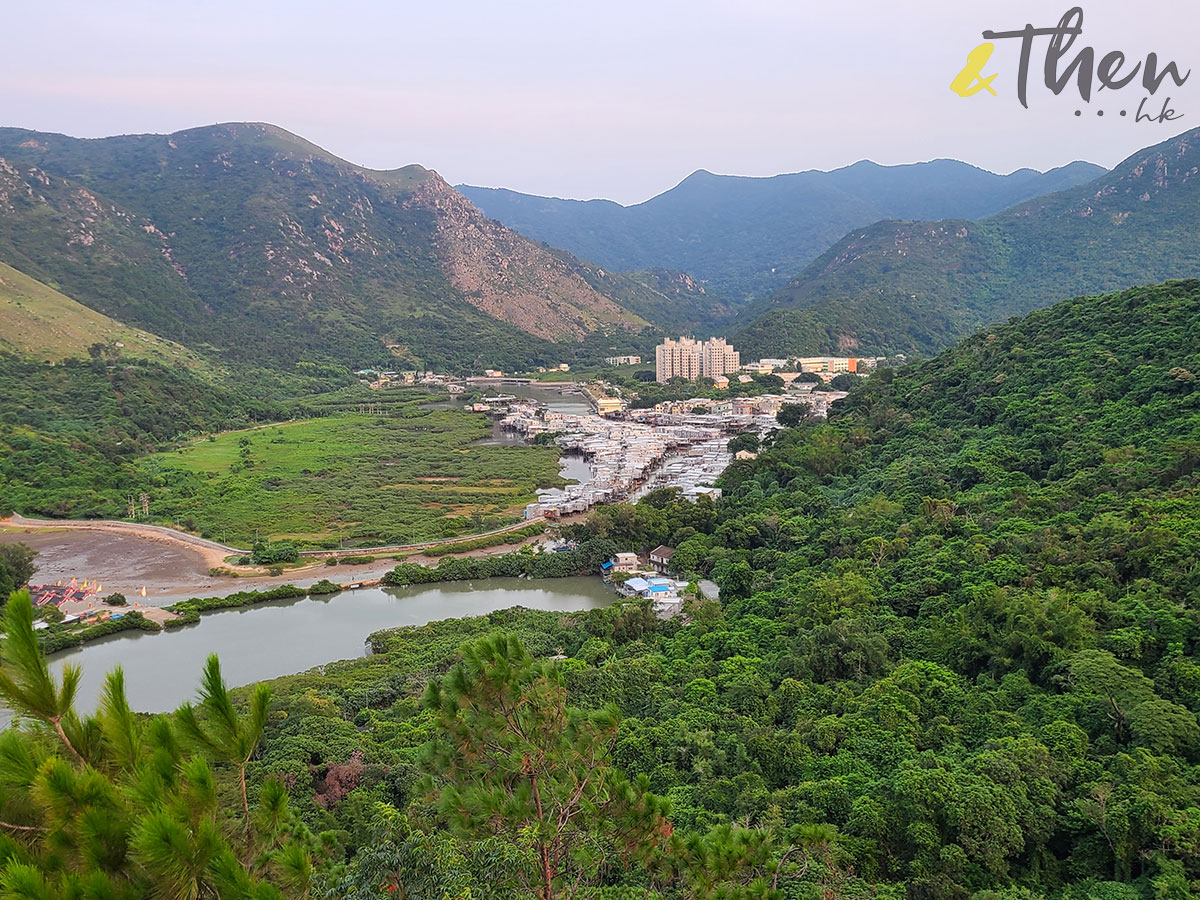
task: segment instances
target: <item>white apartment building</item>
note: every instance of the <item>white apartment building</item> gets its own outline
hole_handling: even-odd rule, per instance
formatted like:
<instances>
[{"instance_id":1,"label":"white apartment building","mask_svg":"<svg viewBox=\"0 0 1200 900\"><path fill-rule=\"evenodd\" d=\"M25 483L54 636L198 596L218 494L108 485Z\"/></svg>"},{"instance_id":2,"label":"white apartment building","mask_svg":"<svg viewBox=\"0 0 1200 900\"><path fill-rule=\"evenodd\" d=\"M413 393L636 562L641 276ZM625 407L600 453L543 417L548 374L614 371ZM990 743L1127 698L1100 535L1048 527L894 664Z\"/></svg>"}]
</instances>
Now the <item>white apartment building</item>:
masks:
<instances>
[{"instance_id":1,"label":"white apartment building","mask_svg":"<svg viewBox=\"0 0 1200 900\"><path fill-rule=\"evenodd\" d=\"M693 381L699 377L715 377L738 371L740 367L740 354L722 338L714 338L707 341L698 341L689 337L682 337L678 340L668 338L656 348L656 380L663 383L675 377Z\"/></svg>"}]
</instances>

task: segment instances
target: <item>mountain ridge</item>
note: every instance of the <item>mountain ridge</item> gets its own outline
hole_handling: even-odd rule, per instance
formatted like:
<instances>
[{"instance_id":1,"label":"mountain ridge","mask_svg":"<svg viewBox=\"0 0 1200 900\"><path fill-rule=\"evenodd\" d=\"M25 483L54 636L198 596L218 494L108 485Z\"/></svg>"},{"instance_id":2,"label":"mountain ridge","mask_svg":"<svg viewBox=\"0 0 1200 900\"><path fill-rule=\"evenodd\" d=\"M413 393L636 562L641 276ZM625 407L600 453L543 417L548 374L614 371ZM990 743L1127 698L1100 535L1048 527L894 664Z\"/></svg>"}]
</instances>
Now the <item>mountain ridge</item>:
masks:
<instances>
[{"instance_id":1,"label":"mountain ridge","mask_svg":"<svg viewBox=\"0 0 1200 900\"><path fill-rule=\"evenodd\" d=\"M1200 274L1200 246L1193 236L1200 230L1200 212L1192 192L1200 179L1200 129L1193 129L1132 154L1110 172L1086 184L1027 200L984 220L882 221L849 232L775 295L745 309L737 336L750 353L819 352L834 348L864 352L935 352L976 328L1050 304L1063 297L1106 292Z\"/></svg>"},{"instance_id":2,"label":"mountain ridge","mask_svg":"<svg viewBox=\"0 0 1200 900\"><path fill-rule=\"evenodd\" d=\"M767 176L716 175L705 169L696 170L670 189L644 202L625 206L610 200L571 200L531 195L505 189L458 185L458 189L488 215L527 235L620 270L667 268L687 272L735 304L750 295L769 295L851 229L886 218L940 218L950 214L969 218L1000 211L1015 202L1091 179L1104 168L1079 161L1044 172L1021 170L1002 176L957 160L939 159L899 166L883 166L865 159L831 171L811 170Z\"/></svg>"},{"instance_id":3,"label":"mountain ridge","mask_svg":"<svg viewBox=\"0 0 1200 900\"><path fill-rule=\"evenodd\" d=\"M232 123L163 134L84 139L11 128L0 128L0 259L36 279L61 285L69 295L104 314L186 343L212 346L228 354L272 352L294 359L317 352L355 363L379 362L392 355L386 348L413 348L410 363L445 361L511 364L519 355L548 362L561 355L554 344L575 342L597 332L642 330L647 320L613 300L616 292L644 310L673 301L643 285L517 234L484 216L431 169L416 165L378 172L347 162L274 125Z\"/></svg>"}]
</instances>

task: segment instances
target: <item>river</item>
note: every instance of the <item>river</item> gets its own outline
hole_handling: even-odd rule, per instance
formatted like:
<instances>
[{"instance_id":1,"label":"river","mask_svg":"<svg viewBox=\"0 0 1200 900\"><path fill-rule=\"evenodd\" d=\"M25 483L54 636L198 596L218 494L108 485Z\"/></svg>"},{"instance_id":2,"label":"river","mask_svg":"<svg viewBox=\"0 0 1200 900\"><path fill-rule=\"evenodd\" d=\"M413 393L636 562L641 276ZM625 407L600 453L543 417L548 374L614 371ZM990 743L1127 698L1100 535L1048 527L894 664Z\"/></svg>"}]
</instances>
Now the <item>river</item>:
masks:
<instances>
[{"instance_id":1,"label":"river","mask_svg":"<svg viewBox=\"0 0 1200 900\"><path fill-rule=\"evenodd\" d=\"M550 386L534 384L482 385L485 394L511 394L523 400L534 400L549 410L570 415L585 415L593 411L586 397L571 385ZM560 474L565 480L583 483L592 481L594 473L590 465L580 454L565 454L560 457ZM522 446L528 443L524 436L514 431L504 431L496 420L492 426L492 435L474 442L481 445ZM463 404L458 400L447 400L428 405L446 408L456 408ZM539 496L554 490L538 490Z\"/></svg>"},{"instance_id":2,"label":"river","mask_svg":"<svg viewBox=\"0 0 1200 900\"><path fill-rule=\"evenodd\" d=\"M57 674L67 662L81 665L83 672L77 701L79 710L94 710L106 673L117 664L124 668L129 699L134 711L165 712L194 697L204 661L212 651L220 655L224 677L229 685L241 685L303 671L339 659L361 657L367 652L366 637L374 631L451 618L476 616L515 606L545 610L578 611L610 605L616 596L597 576L533 581L507 578L396 588L374 588L346 591L322 599L304 598L205 614L198 625L160 634L127 633L110 636L51 657L51 670Z\"/></svg>"}]
</instances>

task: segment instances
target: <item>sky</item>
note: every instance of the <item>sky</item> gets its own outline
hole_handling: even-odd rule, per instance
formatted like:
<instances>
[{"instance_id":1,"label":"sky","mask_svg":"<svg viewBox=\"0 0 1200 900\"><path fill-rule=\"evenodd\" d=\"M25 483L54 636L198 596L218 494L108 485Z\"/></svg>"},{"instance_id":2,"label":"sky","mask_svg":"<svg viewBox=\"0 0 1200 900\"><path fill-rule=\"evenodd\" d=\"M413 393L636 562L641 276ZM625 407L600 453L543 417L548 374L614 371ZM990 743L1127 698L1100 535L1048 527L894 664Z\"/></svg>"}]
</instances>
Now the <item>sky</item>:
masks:
<instances>
[{"instance_id":1,"label":"sky","mask_svg":"<svg viewBox=\"0 0 1200 900\"><path fill-rule=\"evenodd\" d=\"M1099 91L1087 105L1072 86L1056 97L1041 84L1046 38L1034 43L1027 110L1014 96L1019 41L999 41L984 73L997 93L960 97L948 87L985 31L1054 26L1070 4L1008 0L1004 3L873 0L820 4L798 0L609 0L605 2L347 0L343 2L224 0L113 0L78 2L44 1L5 10L6 50L0 58L0 124L87 137L174 130L227 121L266 121L284 127L357 164L384 169L418 162L456 183L506 187L540 195L640 202L671 187L695 169L755 176L843 166L865 158L887 165L954 157L1002 174L1023 167L1046 169L1081 158L1110 167L1137 150L1200 124L1200 9L1193 0L1154 0L1152 16L1127 0L1084 2L1083 31L1071 53L1086 45L1127 54L1127 70L1150 52L1197 72L1180 88L1168 80L1146 104L1157 115L1168 95L1179 118L1171 122L1133 121L1144 92L1139 79L1120 91Z\"/></svg>"}]
</instances>

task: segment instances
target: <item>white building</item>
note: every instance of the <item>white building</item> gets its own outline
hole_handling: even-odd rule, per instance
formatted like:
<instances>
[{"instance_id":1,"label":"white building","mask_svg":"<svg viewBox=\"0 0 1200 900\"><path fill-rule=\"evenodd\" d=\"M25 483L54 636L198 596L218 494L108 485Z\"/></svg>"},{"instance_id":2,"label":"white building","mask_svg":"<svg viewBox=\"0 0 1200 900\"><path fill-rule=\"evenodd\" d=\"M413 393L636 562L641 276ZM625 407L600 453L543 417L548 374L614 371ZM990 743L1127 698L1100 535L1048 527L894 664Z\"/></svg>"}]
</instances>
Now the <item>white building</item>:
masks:
<instances>
[{"instance_id":1,"label":"white building","mask_svg":"<svg viewBox=\"0 0 1200 900\"><path fill-rule=\"evenodd\" d=\"M691 380L701 377L715 377L738 371L740 367L740 354L722 338L715 338L705 341L698 341L689 337L682 337L678 340L668 338L656 348L656 380L661 383L676 377Z\"/></svg>"}]
</instances>

